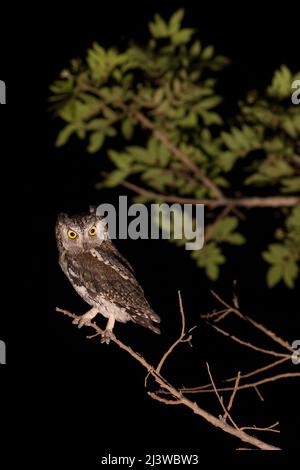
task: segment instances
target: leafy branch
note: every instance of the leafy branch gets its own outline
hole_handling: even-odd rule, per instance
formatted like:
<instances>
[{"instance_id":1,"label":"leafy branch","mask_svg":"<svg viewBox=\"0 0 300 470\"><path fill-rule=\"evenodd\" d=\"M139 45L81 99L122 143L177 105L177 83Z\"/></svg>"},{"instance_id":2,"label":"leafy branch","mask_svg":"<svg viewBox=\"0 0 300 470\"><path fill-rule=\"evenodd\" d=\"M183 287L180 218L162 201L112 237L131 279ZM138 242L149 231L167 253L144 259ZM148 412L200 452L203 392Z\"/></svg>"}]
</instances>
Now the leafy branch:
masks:
<instances>
[{"instance_id":1,"label":"leafy branch","mask_svg":"<svg viewBox=\"0 0 300 470\"><path fill-rule=\"evenodd\" d=\"M143 203L155 202L204 203L210 211L210 236L204 249L191 254L198 266L205 270L208 277L213 280L219 277L220 267L226 260L223 250L224 244L239 245L245 243L247 236L238 231L243 228L241 209L271 208L280 214L273 241L264 249L263 258L268 264L267 281L270 288L282 280L290 289L294 286L299 273L300 250L299 233L300 215L299 211L300 173L300 106L293 105L291 98L292 83L300 77L300 72L294 74L284 64L275 72L269 86L264 90L252 90L238 104L238 112L232 116L222 115L220 105L224 99L217 93L218 81L222 71L230 62L226 57L217 54L212 44L204 46L196 36L196 30L182 26L184 11L180 8L167 22L157 14L149 24L150 39L146 45L133 44L119 50L113 47L106 49L95 42L87 52L86 58L72 60L69 68L62 71L59 78L51 87L51 101L55 114L65 123L57 138L56 145L63 146L74 135L86 142L86 148L89 153L102 153L110 159L113 169L97 184L97 188L122 186L132 190L136 194L134 200ZM236 171L241 172L241 178L236 178ZM223 216L223 207L228 209Z\"/></svg>"}]
</instances>

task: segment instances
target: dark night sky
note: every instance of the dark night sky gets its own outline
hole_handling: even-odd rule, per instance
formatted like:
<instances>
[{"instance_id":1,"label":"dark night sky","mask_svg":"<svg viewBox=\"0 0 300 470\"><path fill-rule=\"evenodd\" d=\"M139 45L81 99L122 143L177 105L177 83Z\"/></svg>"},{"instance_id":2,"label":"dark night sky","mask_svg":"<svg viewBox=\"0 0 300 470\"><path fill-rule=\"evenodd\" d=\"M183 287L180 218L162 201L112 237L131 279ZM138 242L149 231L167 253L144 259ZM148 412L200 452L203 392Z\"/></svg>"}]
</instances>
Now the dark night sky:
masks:
<instances>
[{"instance_id":1,"label":"dark night sky","mask_svg":"<svg viewBox=\"0 0 300 470\"><path fill-rule=\"evenodd\" d=\"M15 441L24 461L41 463L35 450L38 446L48 461L69 463L81 459L94 464L100 456L110 451L122 455L166 451L179 453L186 451L203 455L208 448L235 449L237 442L180 408L166 407L149 399L143 389L144 373L136 363L114 346L104 347L89 341L66 320L53 313L56 304L83 313L86 305L75 294L58 267L53 228L57 213L62 210L84 210L91 204L116 200L117 192L96 192L93 187L101 167L100 156L87 156L82 145L75 141L61 150L53 148L58 125L47 112L48 86L73 56L82 56L94 39L105 46L125 43L128 37L144 42L147 38L147 23L155 12L167 16L183 5L186 10L185 25L197 28L202 42L215 45L218 52L231 58L234 63L223 75L223 90L229 103L234 103L247 89L266 87L275 68L285 63L294 71L299 69L299 16L292 1L264 9L252 3L227 2L222 7L214 2L155 1L137 4L113 1L70 5L67 12L52 2L40 7L18 7L18 11L7 13L7 29L0 32L0 78L7 82L7 107L0 107L3 205L10 216L17 247L27 258L17 280L14 267L8 279L10 313L1 317L0 339L7 340L8 364L0 369L3 401L14 398L7 407L7 423L14 422L13 430L4 436ZM211 285L184 252L163 241L123 241L118 247L131 262L151 304L163 318L161 338L132 324L118 328L119 335L154 363L179 331L177 291L181 289L190 327L199 321L199 316L216 306L209 293ZM264 282L264 266L260 260L260 253L272 232L271 218L256 212L248 216L245 226L256 227L247 245L239 250L228 251L230 260L214 289L229 299L233 280L237 279L242 308L291 340L298 331L297 306L299 283L293 292L282 286L268 292ZM181 382L196 384L206 382L205 361L209 361L216 376L230 375L240 368L248 370L265 358L242 351L201 325L195 334L193 354L188 351L176 354L167 371ZM265 402L260 402L252 391L241 394L236 404L236 417L248 424L266 425L280 419L282 426L282 441L274 441L291 448L295 440L296 384L279 383L263 389ZM216 397L206 397L200 402L214 413L217 408ZM25 286L26 306L19 291L19 285ZM50 423L55 431L49 435Z\"/></svg>"}]
</instances>

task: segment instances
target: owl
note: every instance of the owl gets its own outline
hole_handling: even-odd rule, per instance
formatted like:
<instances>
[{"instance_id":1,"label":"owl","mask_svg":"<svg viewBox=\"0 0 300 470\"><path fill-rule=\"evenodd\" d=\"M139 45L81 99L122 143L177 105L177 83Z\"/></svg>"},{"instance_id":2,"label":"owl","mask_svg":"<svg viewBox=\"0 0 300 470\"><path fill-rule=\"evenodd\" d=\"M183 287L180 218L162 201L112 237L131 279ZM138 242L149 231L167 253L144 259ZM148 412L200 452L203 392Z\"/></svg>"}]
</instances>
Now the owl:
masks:
<instances>
[{"instance_id":1,"label":"owl","mask_svg":"<svg viewBox=\"0 0 300 470\"><path fill-rule=\"evenodd\" d=\"M90 325L91 321L99 313L108 319L101 341L107 345L114 336L113 329L116 321L123 323L130 321L148 328L159 335L160 331L154 323L160 323L160 317L154 312L145 298L143 290L136 279L132 268L128 261L121 255L109 237L108 229L102 218L92 210L89 214L70 216L66 214L59 214L56 225L56 237L59 254L59 263L63 271L76 291L92 308L72 323L77 323L79 328L85 325Z\"/></svg>"}]
</instances>

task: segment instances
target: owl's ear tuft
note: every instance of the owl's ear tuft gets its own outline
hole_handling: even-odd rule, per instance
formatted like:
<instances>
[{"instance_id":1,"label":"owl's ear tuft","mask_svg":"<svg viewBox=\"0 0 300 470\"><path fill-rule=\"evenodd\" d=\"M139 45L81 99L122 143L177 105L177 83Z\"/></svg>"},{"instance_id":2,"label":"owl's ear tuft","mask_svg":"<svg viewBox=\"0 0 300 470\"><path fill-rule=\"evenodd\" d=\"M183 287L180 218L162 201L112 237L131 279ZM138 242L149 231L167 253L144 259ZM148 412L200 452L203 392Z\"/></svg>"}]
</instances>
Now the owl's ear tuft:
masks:
<instances>
[{"instance_id":1,"label":"owl's ear tuft","mask_svg":"<svg viewBox=\"0 0 300 470\"><path fill-rule=\"evenodd\" d=\"M59 213L57 219L57 223L60 223L65 221L68 217L69 216L65 213Z\"/></svg>"},{"instance_id":2,"label":"owl's ear tuft","mask_svg":"<svg viewBox=\"0 0 300 470\"><path fill-rule=\"evenodd\" d=\"M89 213L92 214L96 214L97 207L92 205L90 205L89 208Z\"/></svg>"}]
</instances>

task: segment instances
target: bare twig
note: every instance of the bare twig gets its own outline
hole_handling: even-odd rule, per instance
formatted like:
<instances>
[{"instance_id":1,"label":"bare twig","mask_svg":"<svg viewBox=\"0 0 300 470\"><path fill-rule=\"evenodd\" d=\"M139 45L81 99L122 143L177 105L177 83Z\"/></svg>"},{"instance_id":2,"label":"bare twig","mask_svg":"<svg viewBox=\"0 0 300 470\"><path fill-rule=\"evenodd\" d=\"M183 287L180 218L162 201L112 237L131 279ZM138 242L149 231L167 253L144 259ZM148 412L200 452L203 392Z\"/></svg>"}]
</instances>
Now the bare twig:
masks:
<instances>
[{"instance_id":1,"label":"bare twig","mask_svg":"<svg viewBox=\"0 0 300 470\"><path fill-rule=\"evenodd\" d=\"M202 408L195 402L193 402L183 395L181 391L177 389L167 382L155 369L152 365L145 360L145 358L128 346L116 338L112 338L112 342L118 345L120 348L128 353L148 371L161 388L171 394L175 399L180 401L182 405L186 407L196 414L201 417L214 426L238 438L242 441L252 445L263 450L280 450L279 448L269 444L248 434L244 431L237 429L233 426L216 417ZM76 319L81 318L76 315L63 309L57 308L56 310L71 318ZM94 322L89 326L94 329L96 333L102 334L103 330Z\"/></svg>"},{"instance_id":2,"label":"bare twig","mask_svg":"<svg viewBox=\"0 0 300 470\"><path fill-rule=\"evenodd\" d=\"M224 416L222 420L225 422L226 422L226 417L228 417L232 424L236 429L239 429L229 413L228 409L226 409L225 405L224 405L222 397L220 397L220 396L213 380L210 370L209 364L207 362L206 364L207 368L210 379L215 393L219 401L224 412Z\"/></svg>"},{"instance_id":3,"label":"bare twig","mask_svg":"<svg viewBox=\"0 0 300 470\"><path fill-rule=\"evenodd\" d=\"M262 353L278 357L286 358L290 358L290 355L288 354L283 353L279 353L275 351L259 347L249 342L242 340L239 338L227 332L223 329L213 324L209 323L208 323L210 326L220 333L230 338L234 341L249 348Z\"/></svg>"},{"instance_id":4,"label":"bare twig","mask_svg":"<svg viewBox=\"0 0 300 470\"><path fill-rule=\"evenodd\" d=\"M239 309L233 306L232 306L225 301L217 294L213 291L211 291L213 296L224 306L231 312L232 312L236 315L241 319L250 323L274 341L281 345L282 347L290 352L294 352L294 351L290 344L286 341L281 338L272 331L261 324L257 322L251 318L242 314Z\"/></svg>"},{"instance_id":5,"label":"bare twig","mask_svg":"<svg viewBox=\"0 0 300 470\"><path fill-rule=\"evenodd\" d=\"M251 318L247 316L244 316L245 320L252 324L254 326L262 332L269 337L275 342L276 342L282 346L282 347L291 352L295 352L294 351L290 344L286 341L281 338L272 331L267 328L263 325L259 323Z\"/></svg>"},{"instance_id":6,"label":"bare twig","mask_svg":"<svg viewBox=\"0 0 300 470\"><path fill-rule=\"evenodd\" d=\"M290 359L289 357L285 357L275 361L265 366L256 369L252 371L245 374L240 374L240 379L245 379L254 376L272 368ZM197 387L198 390L204 389L211 388L211 383L207 383L207 384ZM226 382L227 383L231 382L236 381L236 376L225 379L223 379L222 382Z\"/></svg>"},{"instance_id":7,"label":"bare twig","mask_svg":"<svg viewBox=\"0 0 300 470\"><path fill-rule=\"evenodd\" d=\"M280 430L274 428L279 425L279 423L278 421L273 424L267 427L256 427L255 425L251 427L252 426L246 426L239 428L242 430L250 430L261 431L265 431L277 433L280 433Z\"/></svg>"},{"instance_id":8,"label":"bare twig","mask_svg":"<svg viewBox=\"0 0 300 470\"><path fill-rule=\"evenodd\" d=\"M256 386L253 387L259 398L262 402L264 402L264 398L261 392L260 392L258 387Z\"/></svg>"},{"instance_id":9,"label":"bare twig","mask_svg":"<svg viewBox=\"0 0 300 470\"><path fill-rule=\"evenodd\" d=\"M148 391L147 394L152 398L158 401L168 405L176 405L181 404L183 403L179 400L169 400L164 398L153 392Z\"/></svg>"},{"instance_id":10,"label":"bare twig","mask_svg":"<svg viewBox=\"0 0 300 470\"><path fill-rule=\"evenodd\" d=\"M178 291L179 300L179 304L181 317L181 332L179 338L174 342L171 345L162 357L156 369L156 373L160 373L162 367L167 358L172 352L176 347L179 343L183 342L186 332L185 334L185 317L183 309L182 299L180 291ZM190 339L190 337L186 339L186 341Z\"/></svg>"},{"instance_id":11,"label":"bare twig","mask_svg":"<svg viewBox=\"0 0 300 470\"><path fill-rule=\"evenodd\" d=\"M298 377L300 377L300 372L298 373L284 373L262 379L257 381L239 385L238 390L253 388L266 383L272 382L283 379ZM210 393L214 392L213 388L210 389L206 388L204 389L200 387L190 387L192 388L185 387L181 387L179 391L186 393ZM218 392L228 391L232 391L235 387L218 387Z\"/></svg>"},{"instance_id":12,"label":"bare twig","mask_svg":"<svg viewBox=\"0 0 300 470\"><path fill-rule=\"evenodd\" d=\"M232 394L231 394L227 408L227 414L226 412L223 418L226 420L228 413L231 410L235 396L237 392L240 379L241 375L240 370L237 375L233 390Z\"/></svg>"}]
</instances>

